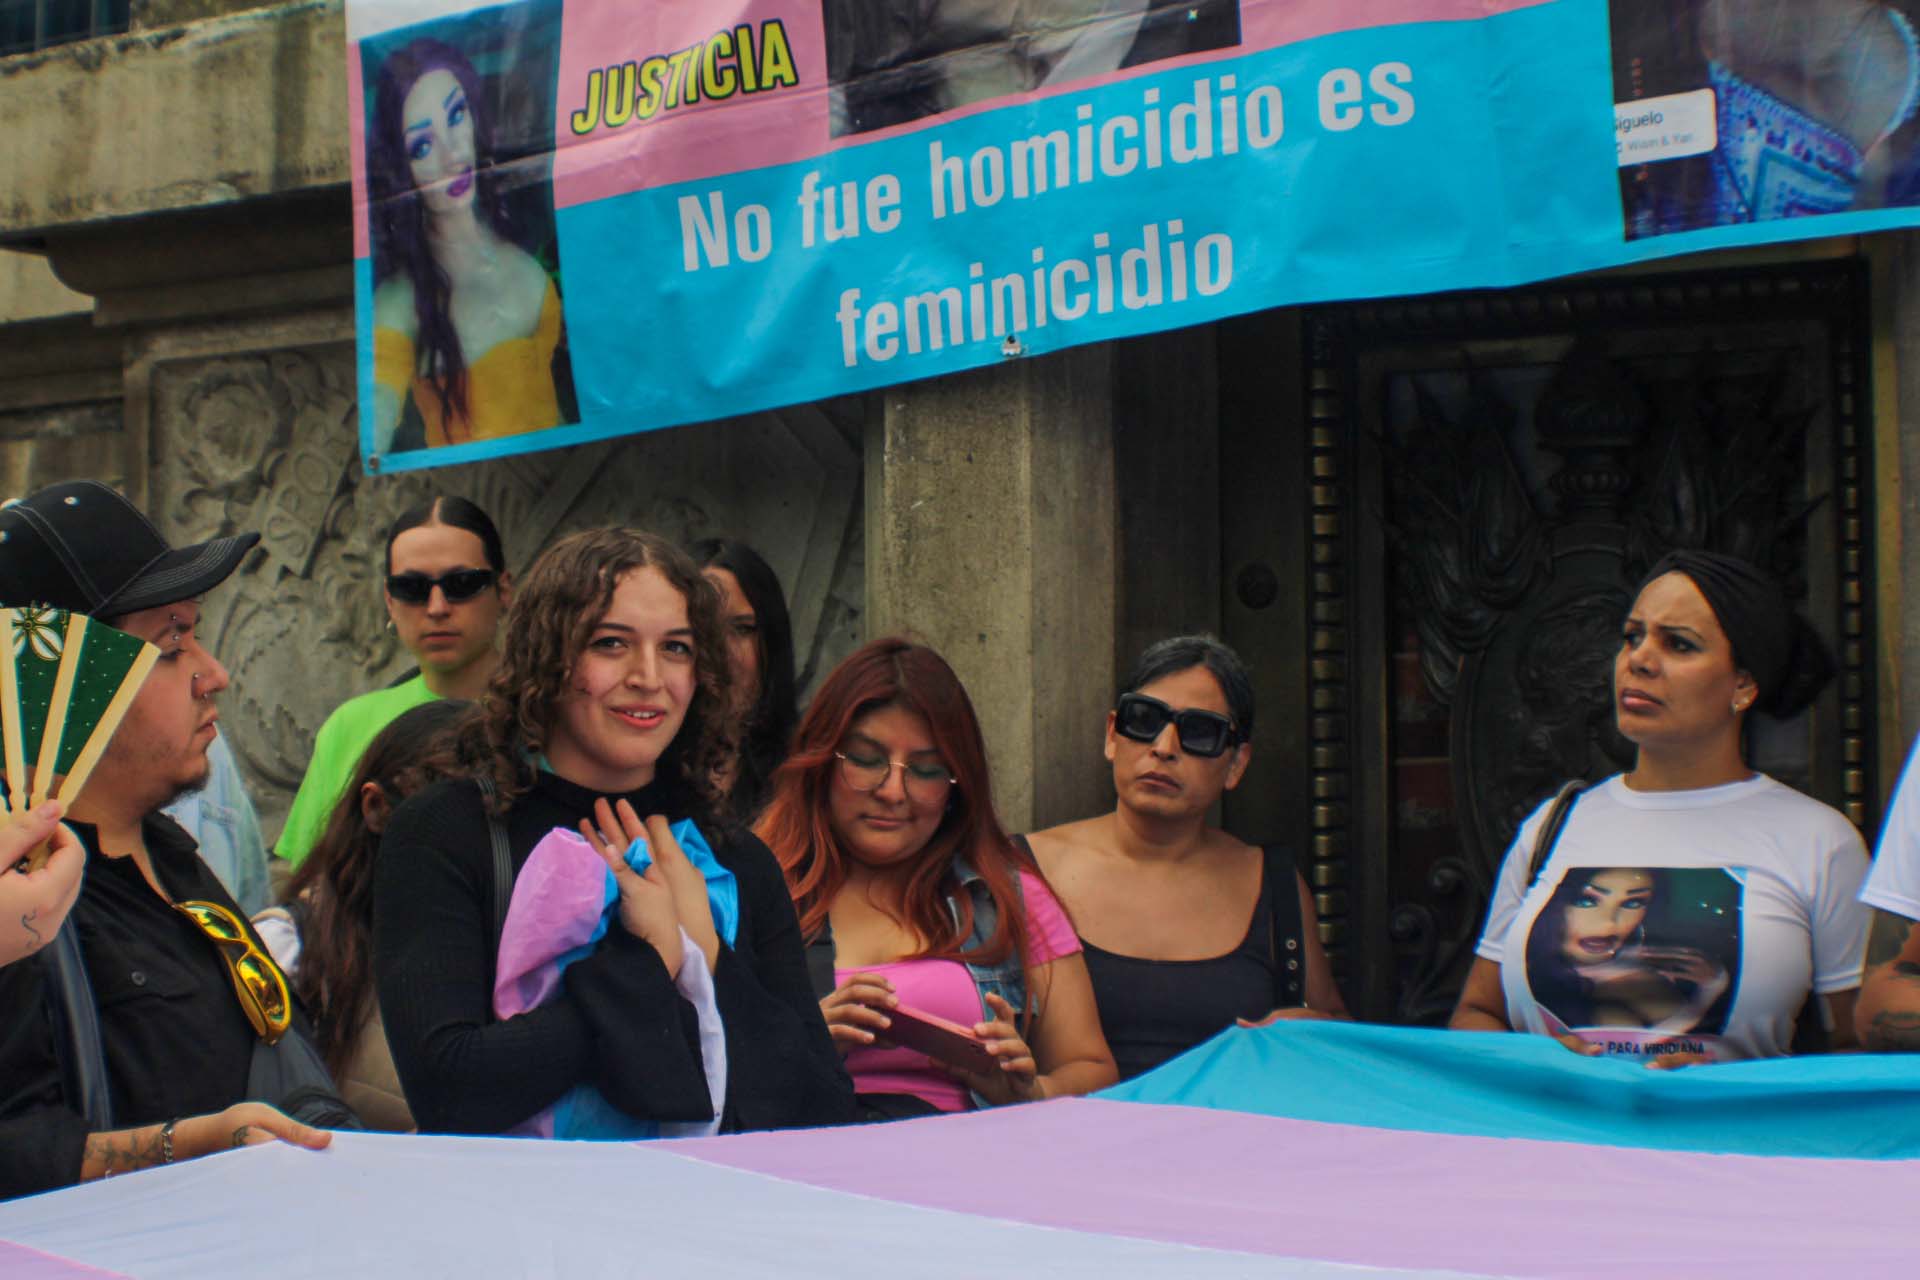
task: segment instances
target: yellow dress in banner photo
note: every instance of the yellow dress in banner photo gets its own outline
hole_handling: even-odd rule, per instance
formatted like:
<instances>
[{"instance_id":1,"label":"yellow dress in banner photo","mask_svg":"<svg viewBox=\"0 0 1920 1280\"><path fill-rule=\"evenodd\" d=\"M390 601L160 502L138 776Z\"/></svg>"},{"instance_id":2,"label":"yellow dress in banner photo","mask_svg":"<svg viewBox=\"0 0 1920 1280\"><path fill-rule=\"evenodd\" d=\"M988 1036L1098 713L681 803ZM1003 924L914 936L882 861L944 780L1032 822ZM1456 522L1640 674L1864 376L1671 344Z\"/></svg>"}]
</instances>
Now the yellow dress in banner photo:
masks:
<instances>
[{"instance_id":1,"label":"yellow dress in banner photo","mask_svg":"<svg viewBox=\"0 0 1920 1280\"><path fill-rule=\"evenodd\" d=\"M424 423L427 448L507 436L552 427L563 422L551 366L562 331L562 310L557 290L549 279L534 334L499 342L467 364L467 415L448 421L430 382L419 371L414 342L401 331L380 325L374 329L375 380L404 400L409 388Z\"/></svg>"}]
</instances>

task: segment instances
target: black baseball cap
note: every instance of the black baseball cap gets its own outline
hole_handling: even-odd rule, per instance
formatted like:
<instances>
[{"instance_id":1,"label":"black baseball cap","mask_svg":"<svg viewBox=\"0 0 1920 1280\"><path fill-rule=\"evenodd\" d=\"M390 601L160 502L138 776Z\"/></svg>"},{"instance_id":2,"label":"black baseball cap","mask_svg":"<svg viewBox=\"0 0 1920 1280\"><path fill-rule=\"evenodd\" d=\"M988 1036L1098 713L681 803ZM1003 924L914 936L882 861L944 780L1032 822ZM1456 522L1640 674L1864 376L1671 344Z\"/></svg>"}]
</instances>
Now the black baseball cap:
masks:
<instances>
[{"instance_id":1,"label":"black baseball cap","mask_svg":"<svg viewBox=\"0 0 1920 1280\"><path fill-rule=\"evenodd\" d=\"M229 536L178 549L170 547L153 523L116 490L98 481L84 480L58 483L0 507L0 608L47 604L99 618L111 618L198 596L226 579L259 539L257 531Z\"/></svg>"}]
</instances>

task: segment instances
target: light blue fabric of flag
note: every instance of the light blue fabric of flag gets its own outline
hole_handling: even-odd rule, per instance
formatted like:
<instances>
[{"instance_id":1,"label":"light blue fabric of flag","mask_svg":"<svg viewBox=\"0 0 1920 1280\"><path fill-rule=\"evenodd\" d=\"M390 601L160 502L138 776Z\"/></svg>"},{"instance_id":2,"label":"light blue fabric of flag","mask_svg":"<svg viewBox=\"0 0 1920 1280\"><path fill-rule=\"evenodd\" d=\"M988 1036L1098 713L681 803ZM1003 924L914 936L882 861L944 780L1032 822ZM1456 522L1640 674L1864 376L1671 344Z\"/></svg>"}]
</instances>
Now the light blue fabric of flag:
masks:
<instances>
[{"instance_id":1,"label":"light blue fabric of flag","mask_svg":"<svg viewBox=\"0 0 1920 1280\"><path fill-rule=\"evenodd\" d=\"M657 1122L635 1118L611 1104L597 1089L582 1084L561 1098L553 1108L553 1138L577 1140L644 1140L659 1136ZM718 936L730 947L735 942L739 921L739 894L736 876L718 861L709 843L691 819L672 823L669 829L689 860L706 881L709 906ZM618 907L619 888L611 869L605 873L605 898L601 918L588 942L562 955L557 962L562 971L590 952L607 930ZM635 838L624 853L626 863L636 874L645 874L654 861L645 838Z\"/></svg>"},{"instance_id":2,"label":"light blue fabric of flag","mask_svg":"<svg viewBox=\"0 0 1920 1280\"><path fill-rule=\"evenodd\" d=\"M1637 1059L1580 1057L1546 1036L1433 1030L1319 1021L1284 1021L1260 1030L1233 1028L1142 1076L1098 1095L1120 1101L1188 1105L1326 1122L1426 1132L1733 1154L1856 1159L1920 1158L1920 1068L1909 1055L1827 1054L1650 1071Z\"/></svg>"}]
</instances>

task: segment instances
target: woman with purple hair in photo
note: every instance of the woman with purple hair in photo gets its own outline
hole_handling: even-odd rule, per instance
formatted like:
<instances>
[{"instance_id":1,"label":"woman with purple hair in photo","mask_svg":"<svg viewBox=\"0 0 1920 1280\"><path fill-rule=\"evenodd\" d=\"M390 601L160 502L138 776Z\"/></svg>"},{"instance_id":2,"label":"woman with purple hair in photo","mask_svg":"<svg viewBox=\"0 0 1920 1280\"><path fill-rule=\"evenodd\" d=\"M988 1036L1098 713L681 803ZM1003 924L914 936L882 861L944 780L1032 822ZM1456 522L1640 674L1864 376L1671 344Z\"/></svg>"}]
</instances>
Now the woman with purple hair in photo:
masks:
<instances>
[{"instance_id":1,"label":"woman with purple hair in photo","mask_svg":"<svg viewBox=\"0 0 1920 1280\"><path fill-rule=\"evenodd\" d=\"M422 37L388 54L380 63L367 139L368 188L374 247L374 454L392 449L411 398L428 448L551 427L576 417L562 407L570 399L560 298L552 274L517 239L509 214L481 77L463 52L441 41Z\"/></svg>"}]
</instances>

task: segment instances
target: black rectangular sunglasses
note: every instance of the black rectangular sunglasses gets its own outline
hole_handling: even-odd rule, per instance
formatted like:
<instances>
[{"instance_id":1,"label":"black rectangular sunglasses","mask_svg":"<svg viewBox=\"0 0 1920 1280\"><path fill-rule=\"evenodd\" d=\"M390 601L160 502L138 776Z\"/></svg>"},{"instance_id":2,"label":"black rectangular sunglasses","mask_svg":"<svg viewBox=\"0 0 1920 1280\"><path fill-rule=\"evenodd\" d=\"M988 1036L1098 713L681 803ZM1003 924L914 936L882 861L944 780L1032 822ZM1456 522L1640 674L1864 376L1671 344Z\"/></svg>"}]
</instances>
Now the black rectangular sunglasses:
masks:
<instances>
[{"instance_id":1,"label":"black rectangular sunglasses","mask_svg":"<svg viewBox=\"0 0 1920 1280\"><path fill-rule=\"evenodd\" d=\"M1220 714L1198 709L1175 710L1157 699L1138 693L1127 693L1120 697L1116 712L1115 731L1132 740L1150 743L1156 739L1170 721L1174 724L1181 749L1189 755L1206 758L1216 758L1238 742L1239 734L1231 719Z\"/></svg>"},{"instance_id":2,"label":"black rectangular sunglasses","mask_svg":"<svg viewBox=\"0 0 1920 1280\"><path fill-rule=\"evenodd\" d=\"M438 577L431 577L419 571L388 575L385 588L393 598L409 605L424 605L429 601L433 588L439 586L449 603L463 602L477 596L494 583L495 575L491 569L464 568L450 571Z\"/></svg>"}]
</instances>

